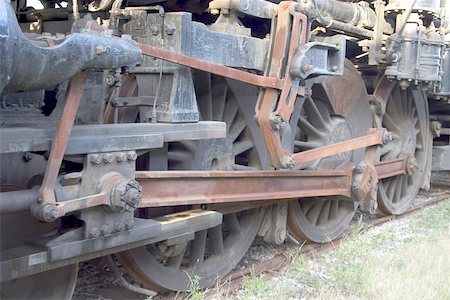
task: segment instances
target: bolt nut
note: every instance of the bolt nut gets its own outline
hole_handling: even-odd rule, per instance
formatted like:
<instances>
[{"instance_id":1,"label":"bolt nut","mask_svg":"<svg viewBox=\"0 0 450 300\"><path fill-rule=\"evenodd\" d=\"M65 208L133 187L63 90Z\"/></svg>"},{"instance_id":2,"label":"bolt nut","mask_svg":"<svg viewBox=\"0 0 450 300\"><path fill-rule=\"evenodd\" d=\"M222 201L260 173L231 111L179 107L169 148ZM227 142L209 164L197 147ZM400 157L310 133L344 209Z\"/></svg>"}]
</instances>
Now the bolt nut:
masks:
<instances>
[{"instance_id":1,"label":"bolt nut","mask_svg":"<svg viewBox=\"0 0 450 300\"><path fill-rule=\"evenodd\" d=\"M355 181L355 182L352 183L352 187L350 188L352 188L352 192L355 193L359 191L359 183Z\"/></svg>"},{"instance_id":2,"label":"bolt nut","mask_svg":"<svg viewBox=\"0 0 450 300\"><path fill-rule=\"evenodd\" d=\"M100 235L100 231L97 227L93 227L89 232L89 238L98 238Z\"/></svg>"},{"instance_id":3,"label":"bolt nut","mask_svg":"<svg viewBox=\"0 0 450 300\"><path fill-rule=\"evenodd\" d=\"M110 86L113 86L115 83L115 79L113 75L107 75L105 78L105 83Z\"/></svg>"},{"instance_id":4,"label":"bolt nut","mask_svg":"<svg viewBox=\"0 0 450 300\"><path fill-rule=\"evenodd\" d=\"M96 165L101 163L102 159L100 155L98 154L94 154L90 156L90 161L91 163Z\"/></svg>"},{"instance_id":5,"label":"bolt nut","mask_svg":"<svg viewBox=\"0 0 450 300\"><path fill-rule=\"evenodd\" d=\"M105 154L103 154L103 159L104 163L106 163L107 164L112 162L113 160L113 156L111 154L107 153Z\"/></svg>"},{"instance_id":6,"label":"bolt nut","mask_svg":"<svg viewBox=\"0 0 450 300\"><path fill-rule=\"evenodd\" d=\"M123 232L125 229L125 224L121 222L116 222L114 225L114 229L118 232Z\"/></svg>"},{"instance_id":7,"label":"bolt nut","mask_svg":"<svg viewBox=\"0 0 450 300\"><path fill-rule=\"evenodd\" d=\"M128 230L132 229L135 225L135 223L134 219L130 219L128 220L127 220L125 224L125 228Z\"/></svg>"},{"instance_id":8,"label":"bolt nut","mask_svg":"<svg viewBox=\"0 0 450 300\"><path fill-rule=\"evenodd\" d=\"M312 64L305 64L303 67L303 71L308 72L314 69L314 65Z\"/></svg>"},{"instance_id":9,"label":"bolt nut","mask_svg":"<svg viewBox=\"0 0 450 300\"><path fill-rule=\"evenodd\" d=\"M282 162L282 166L285 168L292 169L295 165L295 161L291 155L287 155L283 157Z\"/></svg>"},{"instance_id":10,"label":"bolt nut","mask_svg":"<svg viewBox=\"0 0 450 300\"><path fill-rule=\"evenodd\" d=\"M419 168L419 166L415 157L413 156L412 156L408 159L406 167L406 171L408 175L413 175Z\"/></svg>"},{"instance_id":11,"label":"bolt nut","mask_svg":"<svg viewBox=\"0 0 450 300\"><path fill-rule=\"evenodd\" d=\"M28 162L32 160L33 158L33 154L29 152L28 152L24 154L23 157L26 162Z\"/></svg>"},{"instance_id":12,"label":"bolt nut","mask_svg":"<svg viewBox=\"0 0 450 300\"><path fill-rule=\"evenodd\" d=\"M357 165L359 166L357 166L354 168L354 172L358 174L362 174L364 170L363 166Z\"/></svg>"},{"instance_id":13,"label":"bolt nut","mask_svg":"<svg viewBox=\"0 0 450 300\"><path fill-rule=\"evenodd\" d=\"M137 158L137 153L134 151L129 151L127 154L127 156L128 160L135 161Z\"/></svg>"},{"instance_id":14,"label":"bolt nut","mask_svg":"<svg viewBox=\"0 0 450 300\"><path fill-rule=\"evenodd\" d=\"M220 13L219 9L211 9L210 12L212 15L218 15Z\"/></svg>"},{"instance_id":15,"label":"bolt nut","mask_svg":"<svg viewBox=\"0 0 450 300\"><path fill-rule=\"evenodd\" d=\"M101 227L101 231L104 236L110 235L112 231L112 228L108 225L104 225Z\"/></svg>"},{"instance_id":16,"label":"bolt nut","mask_svg":"<svg viewBox=\"0 0 450 300\"><path fill-rule=\"evenodd\" d=\"M169 24L165 26L165 31L167 35L173 35L175 32L176 28L173 24Z\"/></svg>"},{"instance_id":17,"label":"bolt nut","mask_svg":"<svg viewBox=\"0 0 450 300\"><path fill-rule=\"evenodd\" d=\"M331 67L332 72L333 71L334 72L338 71L338 66L334 65Z\"/></svg>"},{"instance_id":18,"label":"bolt nut","mask_svg":"<svg viewBox=\"0 0 450 300\"><path fill-rule=\"evenodd\" d=\"M383 144L387 144L387 143L392 141L393 140L393 136L391 132L386 131L385 133L384 131L383 138Z\"/></svg>"},{"instance_id":19,"label":"bolt nut","mask_svg":"<svg viewBox=\"0 0 450 300\"><path fill-rule=\"evenodd\" d=\"M111 194L110 200L111 202L111 209L115 212L133 211L139 207L141 200L141 194L142 188L136 180L132 179L124 179L116 183Z\"/></svg>"},{"instance_id":20,"label":"bolt nut","mask_svg":"<svg viewBox=\"0 0 450 300\"><path fill-rule=\"evenodd\" d=\"M125 162L127 159L127 155L125 153L121 152L119 153L117 153L116 158L117 162Z\"/></svg>"},{"instance_id":21,"label":"bolt nut","mask_svg":"<svg viewBox=\"0 0 450 300\"><path fill-rule=\"evenodd\" d=\"M107 46L97 45L99 46L96 46L95 50L97 55L99 55L109 52L110 48Z\"/></svg>"}]
</instances>

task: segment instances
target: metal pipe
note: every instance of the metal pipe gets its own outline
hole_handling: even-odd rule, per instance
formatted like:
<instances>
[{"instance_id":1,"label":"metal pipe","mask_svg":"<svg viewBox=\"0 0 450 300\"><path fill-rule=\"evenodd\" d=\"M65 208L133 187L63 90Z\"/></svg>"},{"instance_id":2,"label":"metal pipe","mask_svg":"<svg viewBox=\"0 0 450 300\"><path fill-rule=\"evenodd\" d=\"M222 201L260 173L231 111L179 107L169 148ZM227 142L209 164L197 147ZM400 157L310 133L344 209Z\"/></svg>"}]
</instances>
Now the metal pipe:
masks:
<instances>
[{"instance_id":1,"label":"metal pipe","mask_svg":"<svg viewBox=\"0 0 450 300\"><path fill-rule=\"evenodd\" d=\"M358 8L358 4L354 3L350 3L342 2L334 0L315 0L316 6L321 12L324 16L329 17L335 20L351 24L352 25L358 25L363 19L360 13L360 9ZM366 27L373 28L376 19L375 12L369 9L371 12L367 14Z\"/></svg>"},{"instance_id":2,"label":"metal pipe","mask_svg":"<svg viewBox=\"0 0 450 300\"><path fill-rule=\"evenodd\" d=\"M135 293L142 294L151 297L157 296L157 292L155 292L151 290L139 287L128 282L123 276L117 266L115 262L112 258L111 255L107 255L106 258L109 265L113 273L123 287Z\"/></svg>"},{"instance_id":3,"label":"metal pipe","mask_svg":"<svg viewBox=\"0 0 450 300\"><path fill-rule=\"evenodd\" d=\"M300 1L298 5L301 12L317 19L318 22L333 29L349 32L361 36L370 37L374 35L369 30L363 29L366 28L373 29L377 24L377 19L375 11L369 7L368 3L363 1L356 3L351 3L334 0L312 0L308 1ZM385 21L381 24L382 31L389 34L393 32L393 29L390 24Z\"/></svg>"},{"instance_id":4,"label":"metal pipe","mask_svg":"<svg viewBox=\"0 0 450 300\"><path fill-rule=\"evenodd\" d=\"M31 189L0 193L0 214L2 215L6 214L10 214L29 210L31 206L37 202L39 195L39 187L35 187Z\"/></svg>"},{"instance_id":5,"label":"metal pipe","mask_svg":"<svg viewBox=\"0 0 450 300\"><path fill-rule=\"evenodd\" d=\"M67 80L80 71L86 69L115 69L125 66L133 65L142 58L140 50L134 46L134 42L112 37L97 36L83 33L73 33L62 43L52 47L38 47L23 34L9 0L0 0L0 91L11 92L50 89Z\"/></svg>"}]
</instances>

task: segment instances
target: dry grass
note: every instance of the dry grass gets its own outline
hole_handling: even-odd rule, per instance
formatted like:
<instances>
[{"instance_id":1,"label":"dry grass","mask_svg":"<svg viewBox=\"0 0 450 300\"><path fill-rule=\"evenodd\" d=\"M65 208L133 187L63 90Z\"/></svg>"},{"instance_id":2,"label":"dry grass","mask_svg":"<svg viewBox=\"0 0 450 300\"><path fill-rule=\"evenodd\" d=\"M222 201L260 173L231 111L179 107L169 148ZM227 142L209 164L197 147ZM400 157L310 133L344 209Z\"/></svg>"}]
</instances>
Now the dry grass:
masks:
<instances>
[{"instance_id":1,"label":"dry grass","mask_svg":"<svg viewBox=\"0 0 450 300\"><path fill-rule=\"evenodd\" d=\"M312 259L306 259L301 256L294 259L288 269L280 275L266 279L259 277L246 279L240 291L234 295L218 296L210 298L259 299L432 299L450 299L450 199L425 209L412 217L398 220L347 237L337 250L330 253L321 254Z\"/></svg>"}]
</instances>

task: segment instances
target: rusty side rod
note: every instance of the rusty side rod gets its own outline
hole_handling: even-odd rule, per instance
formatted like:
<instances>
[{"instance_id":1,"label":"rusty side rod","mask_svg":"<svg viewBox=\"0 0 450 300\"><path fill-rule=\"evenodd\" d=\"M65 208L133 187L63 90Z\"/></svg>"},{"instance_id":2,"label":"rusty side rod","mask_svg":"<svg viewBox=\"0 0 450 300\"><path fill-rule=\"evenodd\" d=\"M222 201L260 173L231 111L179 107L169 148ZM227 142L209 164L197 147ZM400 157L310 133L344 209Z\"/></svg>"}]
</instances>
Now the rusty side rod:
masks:
<instances>
[{"instance_id":1,"label":"rusty side rod","mask_svg":"<svg viewBox=\"0 0 450 300\"><path fill-rule=\"evenodd\" d=\"M49 204L53 206L56 204L55 192L54 191L58 175L70 135L78 110L83 91L83 87L86 76L86 72L82 71L73 76L69 81L65 99L66 101L52 144L47 166L42 184L39 193L39 198L40 206L42 207ZM46 217L42 215L45 221Z\"/></svg>"}]
</instances>

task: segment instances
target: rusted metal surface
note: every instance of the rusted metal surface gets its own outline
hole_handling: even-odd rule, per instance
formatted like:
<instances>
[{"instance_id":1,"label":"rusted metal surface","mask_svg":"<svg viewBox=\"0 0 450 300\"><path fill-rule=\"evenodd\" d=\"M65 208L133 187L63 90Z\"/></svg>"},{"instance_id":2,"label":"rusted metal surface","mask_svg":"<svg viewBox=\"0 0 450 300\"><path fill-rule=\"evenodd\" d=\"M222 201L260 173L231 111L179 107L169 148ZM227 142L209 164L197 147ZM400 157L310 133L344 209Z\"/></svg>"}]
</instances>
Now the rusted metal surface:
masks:
<instances>
[{"instance_id":1,"label":"rusted metal surface","mask_svg":"<svg viewBox=\"0 0 450 300\"><path fill-rule=\"evenodd\" d=\"M282 147L280 137L274 128L272 127L271 120L276 114L274 114L279 97L280 99L280 111L283 115L283 120L289 120L290 116L289 110L297 96L297 90L292 88L292 80L289 73L282 74L283 66L289 71L289 65L285 65L286 61L290 61L289 54L292 58L292 53L286 51L298 46L298 42L307 37L292 36L291 41L298 41L294 45L290 45L289 35L291 30L291 17L290 8L294 6L296 2L290 1L280 3L279 8L276 28L272 35L274 36L273 40L272 51L268 73L270 77L280 78L286 74L285 81L281 94L276 90L268 88L260 91L259 99L261 99L258 107L257 120L264 138L270 157L273 166L286 168L288 163L282 159L289 155L289 151ZM300 26L300 19L302 19L302 27L305 27L305 16L295 12L294 23ZM294 33L299 33L296 28ZM303 30L301 34L306 34Z\"/></svg>"},{"instance_id":2,"label":"rusted metal surface","mask_svg":"<svg viewBox=\"0 0 450 300\"><path fill-rule=\"evenodd\" d=\"M149 207L202 204L251 201L282 200L316 196L342 195L350 196L352 173L350 168L346 170L320 171L198 171L148 172L136 172L136 179L143 188L143 195L140 207Z\"/></svg>"},{"instance_id":3,"label":"rusted metal surface","mask_svg":"<svg viewBox=\"0 0 450 300\"><path fill-rule=\"evenodd\" d=\"M400 175L407 174L408 170L407 172L408 163L413 157L413 155L401 155L399 158L390 160L377 162L375 165L375 167L377 174L379 180L386 178L395 176Z\"/></svg>"},{"instance_id":4,"label":"rusted metal surface","mask_svg":"<svg viewBox=\"0 0 450 300\"><path fill-rule=\"evenodd\" d=\"M54 190L57 178L61 165L71 130L75 120L78 110L81 97L83 93L83 87L86 76L86 73L82 71L73 76L69 82L66 97L66 101L63 113L58 125L52 144L47 166L40 192L40 199L41 205L49 204L54 205L56 202Z\"/></svg>"},{"instance_id":5,"label":"rusted metal surface","mask_svg":"<svg viewBox=\"0 0 450 300\"><path fill-rule=\"evenodd\" d=\"M143 54L152 57L161 59L178 64L179 64L210 73L234 79L246 83L261 87L267 87L279 89L283 89L283 80L254 74L236 69L194 58L189 56L183 55L165 50L152 46L140 43L137 45L142 51Z\"/></svg>"},{"instance_id":6,"label":"rusted metal surface","mask_svg":"<svg viewBox=\"0 0 450 300\"><path fill-rule=\"evenodd\" d=\"M303 163L312 161L329 156L346 152L354 150L368 147L376 145L380 145L384 143L385 129L373 129L369 129L368 134L365 136L349 140L326 146L311 150L300 152L292 155L292 158L298 163Z\"/></svg>"},{"instance_id":7,"label":"rusted metal surface","mask_svg":"<svg viewBox=\"0 0 450 300\"><path fill-rule=\"evenodd\" d=\"M226 213L236 212L273 204L280 200L318 196L342 195L347 196L351 194L356 175L352 173L353 167L349 164L345 169L339 170L266 171L168 171L150 172L142 171L136 173L136 180L143 186L141 207L201 204L212 204L210 208ZM56 203L59 216L63 216L70 212L101 205L112 206L111 195L113 183L124 178L111 176L109 185L101 185L104 187L99 193ZM0 197L5 200L0 206L0 211L12 210L15 212L27 209L39 195L35 189L0 193ZM411 156L404 155L402 158L380 162L374 164L371 180L382 179L407 173L408 163L412 161ZM20 209L8 208L6 204L16 200L24 202L15 204ZM365 161L371 161L370 157ZM363 168L360 173L364 172Z\"/></svg>"},{"instance_id":8,"label":"rusted metal surface","mask_svg":"<svg viewBox=\"0 0 450 300\"><path fill-rule=\"evenodd\" d=\"M294 106L296 102L299 85L299 80L294 80L290 74L290 67L292 63L292 59L299 45L305 44L307 41L307 20L306 16L299 13L293 13L293 18L291 28L288 54L287 55L287 63L285 67L284 82L277 108L276 115L279 115L284 121L289 122ZM290 16L284 17L284 18L288 19Z\"/></svg>"}]
</instances>

